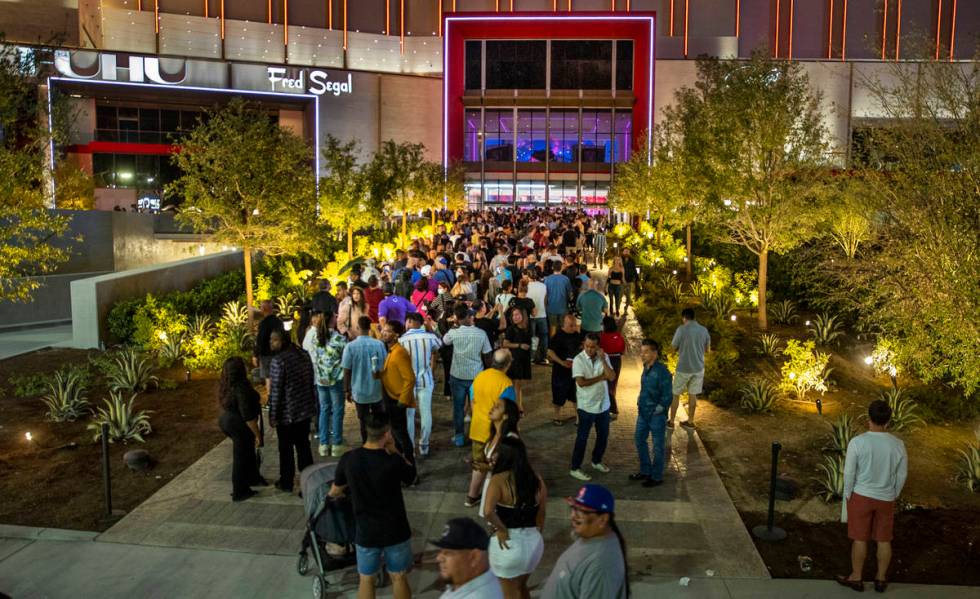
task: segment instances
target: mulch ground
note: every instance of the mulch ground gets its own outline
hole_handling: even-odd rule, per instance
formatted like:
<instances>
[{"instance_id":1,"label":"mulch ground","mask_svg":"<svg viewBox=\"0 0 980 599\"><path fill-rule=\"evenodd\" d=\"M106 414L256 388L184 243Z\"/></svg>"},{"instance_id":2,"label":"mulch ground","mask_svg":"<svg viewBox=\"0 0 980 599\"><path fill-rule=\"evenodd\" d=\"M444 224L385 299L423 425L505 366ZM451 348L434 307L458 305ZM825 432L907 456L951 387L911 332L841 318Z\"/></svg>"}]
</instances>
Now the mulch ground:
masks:
<instances>
[{"instance_id":1,"label":"mulch ground","mask_svg":"<svg viewBox=\"0 0 980 599\"><path fill-rule=\"evenodd\" d=\"M45 406L39 398L16 398L7 382L11 374L50 373L65 365L87 362L89 351L50 349L0 361L0 483L0 523L97 531L106 530L112 523L104 519L105 507L103 488L101 444L93 441L93 432L86 429L89 417L70 423L52 423L45 420ZM191 382L184 382L183 370L157 373L162 378L178 381L177 389L151 390L138 396L135 402L136 409L151 410L152 432L145 437L146 443L110 444L113 509L131 511L224 438L216 423L219 411L215 397L216 379L196 374ZM134 447L147 450L156 464L147 472L132 472L124 465L123 454ZM86 394L92 406L100 406L107 395L104 387L97 386ZM25 440L25 432L31 432L34 441Z\"/></svg>"}]
</instances>

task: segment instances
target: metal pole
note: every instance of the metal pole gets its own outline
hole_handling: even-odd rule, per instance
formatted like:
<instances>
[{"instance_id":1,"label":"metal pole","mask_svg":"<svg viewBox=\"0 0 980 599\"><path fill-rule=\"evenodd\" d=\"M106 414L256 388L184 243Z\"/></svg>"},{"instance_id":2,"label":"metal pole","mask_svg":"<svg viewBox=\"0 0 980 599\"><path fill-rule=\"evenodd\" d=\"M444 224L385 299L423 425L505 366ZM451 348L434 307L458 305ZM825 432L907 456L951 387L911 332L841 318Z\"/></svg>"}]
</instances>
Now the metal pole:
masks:
<instances>
[{"instance_id":1,"label":"metal pole","mask_svg":"<svg viewBox=\"0 0 980 599\"><path fill-rule=\"evenodd\" d=\"M774 513L778 458L782 445L778 442L772 442L772 449L771 475L768 510L767 525L764 526L760 525L753 528L753 533L758 539L769 541L778 541L786 538L786 532L782 529L774 526Z\"/></svg>"},{"instance_id":2,"label":"metal pole","mask_svg":"<svg viewBox=\"0 0 980 599\"><path fill-rule=\"evenodd\" d=\"M102 456L103 477L104 487L104 495L106 510L106 516L111 518L112 514L111 479L111 474L109 456L109 440L108 442L109 427L107 423L102 423L101 428Z\"/></svg>"}]
</instances>

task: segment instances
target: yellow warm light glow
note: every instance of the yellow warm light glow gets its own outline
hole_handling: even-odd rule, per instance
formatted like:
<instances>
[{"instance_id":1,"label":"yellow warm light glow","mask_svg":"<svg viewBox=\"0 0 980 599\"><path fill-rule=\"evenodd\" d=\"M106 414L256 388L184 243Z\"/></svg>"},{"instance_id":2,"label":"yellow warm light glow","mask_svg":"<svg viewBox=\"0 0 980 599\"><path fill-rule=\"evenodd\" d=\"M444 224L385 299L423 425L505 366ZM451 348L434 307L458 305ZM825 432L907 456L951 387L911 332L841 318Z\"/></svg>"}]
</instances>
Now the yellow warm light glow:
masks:
<instances>
[{"instance_id":1,"label":"yellow warm light glow","mask_svg":"<svg viewBox=\"0 0 980 599\"><path fill-rule=\"evenodd\" d=\"M157 337L162 341L167 341L168 337L166 332L164 331L160 331L157 333Z\"/></svg>"},{"instance_id":2,"label":"yellow warm light glow","mask_svg":"<svg viewBox=\"0 0 980 599\"><path fill-rule=\"evenodd\" d=\"M33 440L33 437L31 432L26 432L25 435L25 439L29 442Z\"/></svg>"}]
</instances>

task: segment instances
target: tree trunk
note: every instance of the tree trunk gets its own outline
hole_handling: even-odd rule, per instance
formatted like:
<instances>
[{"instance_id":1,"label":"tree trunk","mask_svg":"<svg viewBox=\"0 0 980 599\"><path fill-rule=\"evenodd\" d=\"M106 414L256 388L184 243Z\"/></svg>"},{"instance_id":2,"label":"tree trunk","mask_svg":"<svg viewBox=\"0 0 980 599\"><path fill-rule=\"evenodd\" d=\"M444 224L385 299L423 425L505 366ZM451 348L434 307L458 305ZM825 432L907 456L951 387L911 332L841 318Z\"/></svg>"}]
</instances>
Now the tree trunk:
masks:
<instances>
[{"instance_id":1,"label":"tree trunk","mask_svg":"<svg viewBox=\"0 0 980 599\"><path fill-rule=\"evenodd\" d=\"M758 291L758 322L760 329L764 330L768 329L766 302L767 276L768 260L768 251L765 247L759 254Z\"/></svg>"},{"instance_id":2,"label":"tree trunk","mask_svg":"<svg viewBox=\"0 0 980 599\"><path fill-rule=\"evenodd\" d=\"M662 231L664 219L663 214L657 219L656 234L656 242L659 247L661 245L662 235Z\"/></svg>"},{"instance_id":3,"label":"tree trunk","mask_svg":"<svg viewBox=\"0 0 980 599\"><path fill-rule=\"evenodd\" d=\"M251 252L249 246L243 246L243 253L245 274L246 292L246 303L248 326L249 331L254 331L253 304L253 290L252 275Z\"/></svg>"},{"instance_id":4,"label":"tree trunk","mask_svg":"<svg viewBox=\"0 0 980 599\"><path fill-rule=\"evenodd\" d=\"M686 226L686 243L687 255L686 268L687 278L689 282L692 281L692 267L693 263L692 242L692 226L690 222Z\"/></svg>"},{"instance_id":5,"label":"tree trunk","mask_svg":"<svg viewBox=\"0 0 980 599\"><path fill-rule=\"evenodd\" d=\"M402 214L402 230L401 232L403 240L407 239L407 211L403 207Z\"/></svg>"},{"instance_id":6,"label":"tree trunk","mask_svg":"<svg viewBox=\"0 0 980 599\"><path fill-rule=\"evenodd\" d=\"M348 224L347 231L347 247L348 259L353 259L353 226L350 224Z\"/></svg>"},{"instance_id":7,"label":"tree trunk","mask_svg":"<svg viewBox=\"0 0 980 599\"><path fill-rule=\"evenodd\" d=\"M430 210L431 214L431 225L433 229L433 235L435 234L436 220L436 210L437 209L433 208Z\"/></svg>"}]
</instances>

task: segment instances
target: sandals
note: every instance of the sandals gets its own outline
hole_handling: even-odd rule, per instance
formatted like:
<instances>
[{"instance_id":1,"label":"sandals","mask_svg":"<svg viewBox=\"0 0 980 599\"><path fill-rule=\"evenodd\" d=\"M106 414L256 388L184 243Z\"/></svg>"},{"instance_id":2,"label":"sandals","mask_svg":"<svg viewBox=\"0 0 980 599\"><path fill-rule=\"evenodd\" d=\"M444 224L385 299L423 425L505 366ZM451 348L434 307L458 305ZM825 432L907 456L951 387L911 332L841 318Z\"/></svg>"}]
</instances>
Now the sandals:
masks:
<instances>
[{"instance_id":1,"label":"sandals","mask_svg":"<svg viewBox=\"0 0 980 599\"><path fill-rule=\"evenodd\" d=\"M841 585L850 588L855 591L860 592L864 592L864 585L863 581L853 581L849 579L847 575L839 575L835 577L836 582Z\"/></svg>"}]
</instances>

